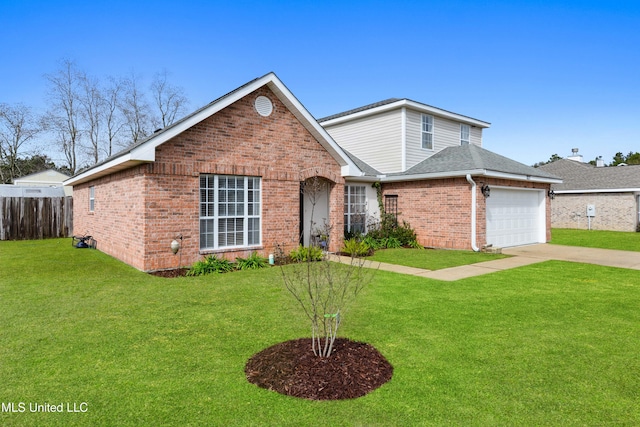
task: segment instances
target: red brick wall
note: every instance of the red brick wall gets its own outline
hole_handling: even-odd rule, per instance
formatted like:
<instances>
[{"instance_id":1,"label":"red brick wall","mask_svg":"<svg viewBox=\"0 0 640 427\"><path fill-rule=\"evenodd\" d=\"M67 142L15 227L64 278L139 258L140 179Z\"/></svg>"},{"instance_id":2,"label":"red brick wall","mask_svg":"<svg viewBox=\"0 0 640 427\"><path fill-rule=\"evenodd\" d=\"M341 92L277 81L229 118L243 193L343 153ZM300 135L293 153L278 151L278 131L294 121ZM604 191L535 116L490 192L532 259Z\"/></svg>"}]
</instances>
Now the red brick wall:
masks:
<instances>
[{"instance_id":1,"label":"red brick wall","mask_svg":"<svg viewBox=\"0 0 640 427\"><path fill-rule=\"evenodd\" d=\"M398 194L398 219L407 221L416 232L419 244L429 247L471 250L471 186L465 178L449 178L408 182L386 183L382 185L383 194ZM481 248L486 242L486 201L480 190L482 182L493 186L508 186L526 188L538 188L549 189L549 184L543 184L477 177L472 177L477 184L476 235L476 245ZM546 204L547 236L547 241L550 241L550 207L548 199Z\"/></svg>"},{"instance_id":2,"label":"red brick wall","mask_svg":"<svg viewBox=\"0 0 640 427\"><path fill-rule=\"evenodd\" d=\"M131 265L139 266L144 258L144 234L145 226L142 213L144 209L145 197L145 179L140 173L140 166L125 171L74 187L74 235L87 233L93 236L98 242L98 249L114 256ZM95 208L93 213L89 211L89 186L95 186Z\"/></svg>"},{"instance_id":3,"label":"red brick wall","mask_svg":"<svg viewBox=\"0 0 640 427\"><path fill-rule=\"evenodd\" d=\"M265 256L273 251L275 243L284 243L290 248L296 245L299 239L299 181L317 174L334 182L331 192L331 216L337 229L343 229L343 181L339 165L267 87L263 87L198 124L157 148L155 162L130 169L74 188L74 197L79 206L88 205L88 186L96 185L96 213L90 214L84 209L73 210L76 232L86 229L98 239L100 249L142 270L148 271L178 267L179 258L170 252L170 243L178 235L182 235L182 265L190 265L202 257L199 247L199 175L205 173L262 177L262 245L258 252ZM274 103L274 111L269 117L262 117L254 110L254 100L261 95L267 96ZM248 255L251 251L221 252L229 259ZM338 240L333 238L332 247L336 249Z\"/></svg>"}]
</instances>

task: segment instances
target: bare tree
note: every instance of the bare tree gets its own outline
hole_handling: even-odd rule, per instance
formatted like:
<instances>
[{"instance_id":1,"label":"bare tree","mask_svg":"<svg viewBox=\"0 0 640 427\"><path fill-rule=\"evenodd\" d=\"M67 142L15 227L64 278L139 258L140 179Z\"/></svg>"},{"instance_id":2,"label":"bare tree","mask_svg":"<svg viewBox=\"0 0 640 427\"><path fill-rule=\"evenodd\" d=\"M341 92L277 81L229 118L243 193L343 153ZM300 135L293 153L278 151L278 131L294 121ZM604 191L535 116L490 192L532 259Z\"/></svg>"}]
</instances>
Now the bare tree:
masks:
<instances>
[{"instance_id":1,"label":"bare tree","mask_svg":"<svg viewBox=\"0 0 640 427\"><path fill-rule=\"evenodd\" d=\"M321 357L329 357L332 353L334 343L343 318L349 307L366 284L370 282L375 270L365 268L364 260L352 255L348 264L342 263L337 255L324 251L320 260L314 260L313 238L307 247L302 246L297 250L306 252L307 256L299 258L297 263L280 267L285 287L298 303L311 323L312 347L314 355ZM310 230L316 228L313 220L316 203L320 200L321 192L326 191L326 182L317 176L307 181L301 190L311 204ZM331 241L332 226L326 223L321 231L327 242Z\"/></svg>"},{"instance_id":2,"label":"bare tree","mask_svg":"<svg viewBox=\"0 0 640 427\"><path fill-rule=\"evenodd\" d=\"M19 157L26 146L43 129L38 119L33 114L30 108L22 104L17 104L13 106L3 103L0 106L0 167L0 179L2 183L9 183L15 178L23 175L20 166Z\"/></svg>"},{"instance_id":3,"label":"bare tree","mask_svg":"<svg viewBox=\"0 0 640 427\"><path fill-rule=\"evenodd\" d=\"M60 68L54 73L45 76L49 84L48 93L49 112L46 119L47 127L53 131L55 142L64 155L70 172L75 174L78 163L78 150L80 145L81 133L79 123L81 119L81 110L78 99L80 91L81 77L74 62L66 59L61 61Z\"/></svg>"},{"instance_id":4,"label":"bare tree","mask_svg":"<svg viewBox=\"0 0 640 427\"><path fill-rule=\"evenodd\" d=\"M106 143L104 149L106 156L109 157L113 154L114 145L116 145L120 134L125 125L125 121L119 106L123 91L123 85L122 81L114 78L109 78L110 83L104 90L103 94L104 110L104 120Z\"/></svg>"},{"instance_id":5,"label":"bare tree","mask_svg":"<svg viewBox=\"0 0 640 427\"><path fill-rule=\"evenodd\" d=\"M185 113L188 102L183 88L170 84L167 80L167 71L163 70L162 72L155 75L150 87L151 92L157 112L159 112L159 120L155 123L156 127L163 128L172 124L181 116Z\"/></svg>"},{"instance_id":6,"label":"bare tree","mask_svg":"<svg viewBox=\"0 0 640 427\"><path fill-rule=\"evenodd\" d=\"M97 79L89 76L83 72L79 74L81 92L79 95L79 101L81 109L81 115L86 134L89 140L89 147L88 145L89 156L94 164L98 162L100 157L101 133L101 125L103 122L103 118L105 111L105 105L99 84Z\"/></svg>"},{"instance_id":7,"label":"bare tree","mask_svg":"<svg viewBox=\"0 0 640 427\"><path fill-rule=\"evenodd\" d=\"M150 129L152 125L151 112L150 107L143 92L139 89L139 77L132 73L129 78L125 78L122 82L122 95L119 106L121 111L125 118L126 126L128 128L132 142L134 143L150 134Z\"/></svg>"}]
</instances>

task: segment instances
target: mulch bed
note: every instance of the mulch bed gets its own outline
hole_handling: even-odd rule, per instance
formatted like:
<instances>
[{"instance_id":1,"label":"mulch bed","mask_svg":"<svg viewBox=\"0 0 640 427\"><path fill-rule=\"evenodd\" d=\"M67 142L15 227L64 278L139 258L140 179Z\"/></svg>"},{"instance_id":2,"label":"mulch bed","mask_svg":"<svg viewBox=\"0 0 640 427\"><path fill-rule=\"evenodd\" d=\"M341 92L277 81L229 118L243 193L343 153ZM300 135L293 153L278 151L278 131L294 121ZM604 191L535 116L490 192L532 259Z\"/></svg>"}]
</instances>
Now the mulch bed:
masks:
<instances>
[{"instance_id":1,"label":"mulch bed","mask_svg":"<svg viewBox=\"0 0 640 427\"><path fill-rule=\"evenodd\" d=\"M185 276L189 269L187 268L179 268L181 269L177 269L163 270L150 272L149 274L159 277L170 278L180 277Z\"/></svg>"},{"instance_id":2,"label":"mulch bed","mask_svg":"<svg viewBox=\"0 0 640 427\"><path fill-rule=\"evenodd\" d=\"M274 345L256 354L249 359L245 367L245 373L248 381L260 387L278 392L282 394L313 400L331 400L350 399L363 396L379 387L391 379L393 372L393 366L371 345L342 338L335 339L333 353L328 357L322 358L313 354L310 338L302 338Z\"/></svg>"}]
</instances>

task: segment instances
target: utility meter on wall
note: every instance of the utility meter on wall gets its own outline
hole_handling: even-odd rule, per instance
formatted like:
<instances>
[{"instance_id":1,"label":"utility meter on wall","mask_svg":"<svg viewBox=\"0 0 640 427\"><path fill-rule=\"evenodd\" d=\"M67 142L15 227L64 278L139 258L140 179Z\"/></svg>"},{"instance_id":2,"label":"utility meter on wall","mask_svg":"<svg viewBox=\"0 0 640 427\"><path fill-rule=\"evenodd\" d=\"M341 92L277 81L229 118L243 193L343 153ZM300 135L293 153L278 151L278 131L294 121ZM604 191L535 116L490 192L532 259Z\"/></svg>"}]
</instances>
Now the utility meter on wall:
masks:
<instances>
[{"instance_id":1,"label":"utility meter on wall","mask_svg":"<svg viewBox=\"0 0 640 427\"><path fill-rule=\"evenodd\" d=\"M587 217L595 217L595 205L590 204L588 205L587 206Z\"/></svg>"}]
</instances>

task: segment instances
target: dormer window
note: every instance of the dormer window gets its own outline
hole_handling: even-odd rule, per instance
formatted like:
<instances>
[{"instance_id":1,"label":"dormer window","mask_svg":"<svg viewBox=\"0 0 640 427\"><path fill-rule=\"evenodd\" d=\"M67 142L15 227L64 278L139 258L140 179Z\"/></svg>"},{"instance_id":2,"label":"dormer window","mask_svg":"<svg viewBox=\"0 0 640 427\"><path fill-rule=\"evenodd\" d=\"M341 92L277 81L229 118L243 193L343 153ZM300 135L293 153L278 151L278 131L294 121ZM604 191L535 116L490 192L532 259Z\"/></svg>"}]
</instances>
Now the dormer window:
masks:
<instances>
[{"instance_id":1,"label":"dormer window","mask_svg":"<svg viewBox=\"0 0 640 427\"><path fill-rule=\"evenodd\" d=\"M460 144L463 145L469 145L470 143L470 126L465 124L461 124L460 127Z\"/></svg>"},{"instance_id":2,"label":"dormer window","mask_svg":"<svg viewBox=\"0 0 640 427\"><path fill-rule=\"evenodd\" d=\"M433 116L422 114L422 149L433 150Z\"/></svg>"}]
</instances>

